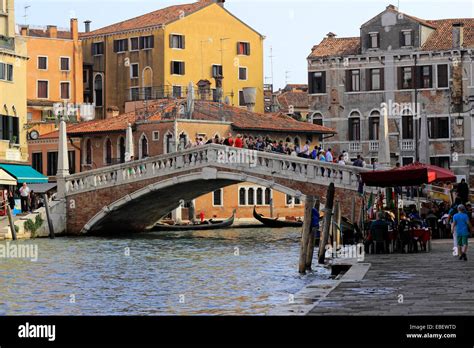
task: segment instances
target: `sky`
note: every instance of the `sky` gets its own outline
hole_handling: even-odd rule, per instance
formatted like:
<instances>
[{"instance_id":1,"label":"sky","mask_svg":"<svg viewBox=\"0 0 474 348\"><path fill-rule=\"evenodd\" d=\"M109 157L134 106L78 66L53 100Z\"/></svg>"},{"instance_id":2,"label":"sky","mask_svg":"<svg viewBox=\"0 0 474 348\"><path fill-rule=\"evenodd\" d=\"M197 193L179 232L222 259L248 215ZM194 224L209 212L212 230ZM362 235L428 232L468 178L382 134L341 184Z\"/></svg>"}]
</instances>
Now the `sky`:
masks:
<instances>
[{"instance_id":1,"label":"sky","mask_svg":"<svg viewBox=\"0 0 474 348\"><path fill-rule=\"evenodd\" d=\"M307 63L306 59L314 45L319 43L328 32L334 32L339 37L359 35L359 29L362 24L384 10L390 3L399 7L399 11L424 19L459 18L474 17L474 0L304 0L227 0L225 5L228 10L266 37L265 42L265 83L272 83L271 61L273 61L273 82L276 89L284 87L286 83L307 83ZM15 0L15 6L17 23L33 25L54 25L65 28L69 27L69 18L74 17L79 18L83 32L83 20L92 20L92 30L172 5L194 2L194 0L22 0ZM24 6L29 6L26 19Z\"/></svg>"}]
</instances>

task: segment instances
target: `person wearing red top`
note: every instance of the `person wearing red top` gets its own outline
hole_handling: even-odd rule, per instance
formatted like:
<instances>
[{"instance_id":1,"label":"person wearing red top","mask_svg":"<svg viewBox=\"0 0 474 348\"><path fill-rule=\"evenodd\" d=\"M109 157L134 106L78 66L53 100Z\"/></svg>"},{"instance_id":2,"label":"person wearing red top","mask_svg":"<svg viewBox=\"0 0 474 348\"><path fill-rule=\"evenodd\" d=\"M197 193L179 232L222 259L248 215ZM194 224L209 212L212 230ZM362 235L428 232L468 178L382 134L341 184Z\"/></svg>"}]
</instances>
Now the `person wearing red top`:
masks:
<instances>
[{"instance_id":1,"label":"person wearing red top","mask_svg":"<svg viewBox=\"0 0 474 348\"><path fill-rule=\"evenodd\" d=\"M239 148L243 148L243 142L242 137L239 133L236 138L234 143L234 147Z\"/></svg>"},{"instance_id":2,"label":"person wearing red top","mask_svg":"<svg viewBox=\"0 0 474 348\"><path fill-rule=\"evenodd\" d=\"M230 134L229 132L228 139L227 137L224 141L224 145L229 146L231 146L232 147L234 143L232 136L231 132Z\"/></svg>"}]
</instances>

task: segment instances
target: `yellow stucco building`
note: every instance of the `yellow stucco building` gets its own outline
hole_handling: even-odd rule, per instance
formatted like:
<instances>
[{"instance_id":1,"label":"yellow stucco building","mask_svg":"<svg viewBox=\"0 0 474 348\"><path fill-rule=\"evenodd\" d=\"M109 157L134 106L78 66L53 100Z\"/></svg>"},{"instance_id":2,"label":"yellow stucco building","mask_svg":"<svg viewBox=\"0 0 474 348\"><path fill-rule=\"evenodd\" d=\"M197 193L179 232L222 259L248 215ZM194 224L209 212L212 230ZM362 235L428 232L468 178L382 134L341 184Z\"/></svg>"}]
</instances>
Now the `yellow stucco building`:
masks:
<instances>
[{"instance_id":1,"label":"yellow stucco building","mask_svg":"<svg viewBox=\"0 0 474 348\"><path fill-rule=\"evenodd\" d=\"M28 155L26 131L24 126L27 118L27 80L26 76L27 72L27 48L25 40L20 36L15 34L14 0L0 0L0 116L1 120L0 125L0 163L22 163L28 161Z\"/></svg>"},{"instance_id":2,"label":"yellow stucco building","mask_svg":"<svg viewBox=\"0 0 474 348\"><path fill-rule=\"evenodd\" d=\"M90 22L86 23L86 32L81 34L84 50L84 58L85 76L90 76L89 84L85 87L84 100L96 103L96 114L105 118L108 112L118 109L123 113L126 101L159 99L163 97L186 97L189 82L193 83L195 91L194 99L221 100L235 106L250 107L257 112L264 112L263 89L263 36L234 16L225 8L223 0L200 0L190 4L171 6L148 14L92 31L89 30Z\"/></svg>"}]
</instances>

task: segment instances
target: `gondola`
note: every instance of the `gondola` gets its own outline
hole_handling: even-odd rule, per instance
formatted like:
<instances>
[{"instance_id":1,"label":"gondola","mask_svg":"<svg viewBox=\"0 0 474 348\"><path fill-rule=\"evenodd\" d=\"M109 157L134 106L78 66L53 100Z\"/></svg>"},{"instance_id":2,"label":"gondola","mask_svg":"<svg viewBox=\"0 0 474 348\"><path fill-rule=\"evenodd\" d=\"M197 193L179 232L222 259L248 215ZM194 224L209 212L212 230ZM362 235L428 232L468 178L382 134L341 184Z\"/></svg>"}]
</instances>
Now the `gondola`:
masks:
<instances>
[{"instance_id":1,"label":"gondola","mask_svg":"<svg viewBox=\"0 0 474 348\"><path fill-rule=\"evenodd\" d=\"M221 229L229 227L233 225L235 217L235 210L233 214L229 219L222 221L209 220L203 223L197 224L183 224L171 225L162 223L158 223L149 230L155 232L160 231L185 231L206 230L210 230Z\"/></svg>"},{"instance_id":2,"label":"gondola","mask_svg":"<svg viewBox=\"0 0 474 348\"><path fill-rule=\"evenodd\" d=\"M303 223L302 221L290 221L280 220L277 218L273 219L269 218L265 218L262 214L257 213L256 208L257 207L254 207L253 214L254 218L259 221L266 226L272 228L294 227L302 227Z\"/></svg>"}]
</instances>

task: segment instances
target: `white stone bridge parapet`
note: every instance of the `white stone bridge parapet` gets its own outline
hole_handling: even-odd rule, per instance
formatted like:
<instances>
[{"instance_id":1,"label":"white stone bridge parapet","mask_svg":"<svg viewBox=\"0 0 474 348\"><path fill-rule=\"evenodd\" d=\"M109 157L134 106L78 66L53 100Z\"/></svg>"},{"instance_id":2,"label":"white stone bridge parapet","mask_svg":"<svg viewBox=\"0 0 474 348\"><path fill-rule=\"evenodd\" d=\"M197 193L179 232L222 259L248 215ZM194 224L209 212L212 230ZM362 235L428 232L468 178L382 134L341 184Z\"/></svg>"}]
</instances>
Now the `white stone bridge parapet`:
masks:
<instances>
[{"instance_id":1,"label":"white stone bridge parapet","mask_svg":"<svg viewBox=\"0 0 474 348\"><path fill-rule=\"evenodd\" d=\"M210 144L179 152L172 153L66 176L64 189L67 206L67 232L75 234L101 230L121 229L139 230L155 222L177 207L182 199L191 200L203 194L240 182L251 182L272 188L285 193L301 197L307 194L317 194L322 198L329 183L334 182L341 201L347 201L347 195L356 195L358 188L358 174L370 170L349 165L341 165L280 154L228 147L214 144Z\"/></svg>"}]
</instances>

